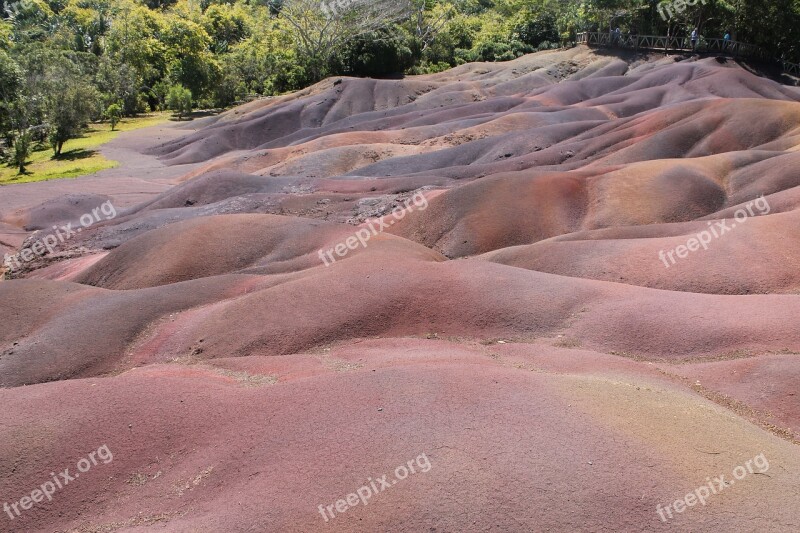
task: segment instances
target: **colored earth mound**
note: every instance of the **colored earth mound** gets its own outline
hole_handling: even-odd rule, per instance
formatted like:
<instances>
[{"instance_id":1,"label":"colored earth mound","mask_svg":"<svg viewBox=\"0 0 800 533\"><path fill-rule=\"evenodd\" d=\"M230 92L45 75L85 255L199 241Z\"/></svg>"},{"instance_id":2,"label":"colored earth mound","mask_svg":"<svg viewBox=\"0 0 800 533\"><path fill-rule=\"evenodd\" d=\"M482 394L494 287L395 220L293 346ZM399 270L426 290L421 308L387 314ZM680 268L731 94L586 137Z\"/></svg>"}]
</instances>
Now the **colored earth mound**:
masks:
<instances>
[{"instance_id":1,"label":"colored earth mound","mask_svg":"<svg viewBox=\"0 0 800 533\"><path fill-rule=\"evenodd\" d=\"M800 90L770 80L737 63L690 57L617 57L579 48L531 54L510 62L467 64L442 73L395 80L333 78L290 96L260 100L189 126L129 135L130 158L112 172L74 181L4 187L0 193L0 252L9 254L0 288L0 499L0 532L310 531L798 531L800 521Z\"/></svg>"}]
</instances>

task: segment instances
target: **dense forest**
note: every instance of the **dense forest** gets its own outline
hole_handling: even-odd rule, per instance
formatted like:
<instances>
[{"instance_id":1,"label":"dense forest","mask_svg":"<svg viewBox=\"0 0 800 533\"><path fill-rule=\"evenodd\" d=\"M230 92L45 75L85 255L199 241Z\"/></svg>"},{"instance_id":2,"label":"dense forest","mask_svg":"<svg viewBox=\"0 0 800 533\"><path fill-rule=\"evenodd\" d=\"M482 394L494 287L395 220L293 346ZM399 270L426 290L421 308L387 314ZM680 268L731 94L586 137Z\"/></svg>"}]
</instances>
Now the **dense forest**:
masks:
<instances>
[{"instance_id":1,"label":"dense forest","mask_svg":"<svg viewBox=\"0 0 800 533\"><path fill-rule=\"evenodd\" d=\"M112 121L152 110L171 109L182 115L194 108L221 108L260 95L273 95L301 88L330 75L375 76L435 72L470 61L504 61L538 50L570 45L579 31L619 28L624 32L666 35L698 28L701 34L718 38L729 32L733 39L760 45L776 56L796 60L800 55L800 0L677 0L665 3L652 0L234 0L5 0L0 29L0 147L8 160L23 162L33 143L49 143L57 156L66 140L75 137L88 122L104 119Z\"/></svg>"}]
</instances>

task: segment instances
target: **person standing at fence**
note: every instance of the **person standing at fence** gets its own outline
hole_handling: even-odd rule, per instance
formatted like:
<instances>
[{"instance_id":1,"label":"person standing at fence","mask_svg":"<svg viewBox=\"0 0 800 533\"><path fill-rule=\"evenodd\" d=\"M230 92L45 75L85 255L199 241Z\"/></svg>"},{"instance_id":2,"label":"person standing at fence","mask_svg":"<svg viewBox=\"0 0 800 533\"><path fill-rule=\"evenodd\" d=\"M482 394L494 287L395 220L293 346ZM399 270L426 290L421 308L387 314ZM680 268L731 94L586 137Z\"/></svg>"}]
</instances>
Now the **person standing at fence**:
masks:
<instances>
[{"instance_id":1,"label":"person standing at fence","mask_svg":"<svg viewBox=\"0 0 800 533\"><path fill-rule=\"evenodd\" d=\"M723 51L727 51L728 50L731 38L730 32L729 31L725 33L723 40Z\"/></svg>"},{"instance_id":2,"label":"person standing at fence","mask_svg":"<svg viewBox=\"0 0 800 533\"><path fill-rule=\"evenodd\" d=\"M691 39L692 51L696 51L697 44L698 38L698 29L696 28L692 31L691 35Z\"/></svg>"}]
</instances>

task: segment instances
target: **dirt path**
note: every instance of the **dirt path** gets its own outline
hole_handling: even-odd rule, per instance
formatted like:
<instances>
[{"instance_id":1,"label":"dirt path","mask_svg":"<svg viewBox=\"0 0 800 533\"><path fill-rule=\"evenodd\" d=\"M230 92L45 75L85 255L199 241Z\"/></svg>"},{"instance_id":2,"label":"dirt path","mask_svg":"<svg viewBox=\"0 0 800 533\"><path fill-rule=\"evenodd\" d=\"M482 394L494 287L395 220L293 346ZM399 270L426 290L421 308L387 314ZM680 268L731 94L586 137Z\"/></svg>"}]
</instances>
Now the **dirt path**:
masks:
<instances>
[{"instance_id":1,"label":"dirt path","mask_svg":"<svg viewBox=\"0 0 800 533\"><path fill-rule=\"evenodd\" d=\"M198 128L200 121L188 123L168 123L157 126L121 133L117 138L99 149L104 157L120 162L118 166L92 175L75 178L20 184L13 184L0 187L0 254L7 253L21 244L28 234L14 223L18 213L58 197L71 194L94 194L110 196L117 208L124 209L146 200L168 189L177 182L178 178L192 169L194 165L165 166L156 157L142 153L148 148L193 132Z\"/></svg>"}]
</instances>

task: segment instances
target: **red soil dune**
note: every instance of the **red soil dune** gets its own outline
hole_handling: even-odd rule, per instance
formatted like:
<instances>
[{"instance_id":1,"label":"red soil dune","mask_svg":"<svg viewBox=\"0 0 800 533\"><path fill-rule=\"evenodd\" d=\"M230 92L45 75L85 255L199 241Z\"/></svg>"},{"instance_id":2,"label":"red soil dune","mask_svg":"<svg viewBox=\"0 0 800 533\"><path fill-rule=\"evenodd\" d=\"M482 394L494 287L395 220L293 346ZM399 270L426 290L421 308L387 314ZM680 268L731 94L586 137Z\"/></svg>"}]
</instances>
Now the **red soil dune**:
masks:
<instances>
[{"instance_id":1,"label":"red soil dune","mask_svg":"<svg viewBox=\"0 0 800 533\"><path fill-rule=\"evenodd\" d=\"M54 226L73 221L106 201L121 201L118 216L84 229L54 250L7 272L0 286L0 477L1 531L679 531L740 530L792 532L800 528L800 400L795 392L800 374L800 91L718 59L605 57L581 48L530 55L508 63L463 65L447 72L398 80L330 79L293 95L250 103L145 147L136 137L149 178L161 182L131 206L129 182L95 181L85 193L54 199L48 185L29 186L0 206L0 250L32 249ZM40 502L32 492L105 445L113 454ZM368 498L347 498L385 475L387 484ZM417 470L400 480L399 466Z\"/></svg>"}]
</instances>

